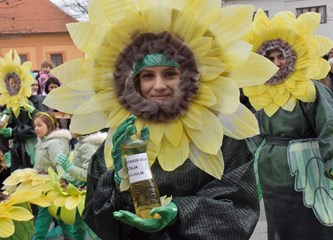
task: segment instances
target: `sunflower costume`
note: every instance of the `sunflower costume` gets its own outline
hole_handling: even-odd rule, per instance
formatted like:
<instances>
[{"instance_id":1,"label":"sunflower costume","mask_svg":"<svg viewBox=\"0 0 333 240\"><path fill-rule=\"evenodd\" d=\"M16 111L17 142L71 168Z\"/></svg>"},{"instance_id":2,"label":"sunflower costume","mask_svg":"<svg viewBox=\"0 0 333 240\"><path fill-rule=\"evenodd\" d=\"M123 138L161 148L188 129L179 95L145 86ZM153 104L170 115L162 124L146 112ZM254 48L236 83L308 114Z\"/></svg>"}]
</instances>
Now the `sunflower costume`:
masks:
<instances>
[{"instance_id":1,"label":"sunflower costume","mask_svg":"<svg viewBox=\"0 0 333 240\"><path fill-rule=\"evenodd\" d=\"M11 50L5 54L3 58L0 57L0 105L4 106L1 116L7 114L10 118L6 125L0 129L0 133L6 141L11 140L10 149L9 149L11 157L11 172L19 168L31 167L34 160L34 149L28 147L36 143L36 136L33 127L31 114L33 114L35 109L28 99L31 94L31 85L34 80L31 74L32 62L26 62L22 63L18 54L15 50Z\"/></svg>"},{"instance_id":2,"label":"sunflower costume","mask_svg":"<svg viewBox=\"0 0 333 240\"><path fill-rule=\"evenodd\" d=\"M291 12L280 12L270 20L260 8L255 16L251 30L244 38L254 46L252 50L269 58L271 51L276 51L282 54L285 61L285 67L280 68L278 72L264 84L242 88L256 112L260 128L260 138L256 139L259 146L260 140L265 139L260 146L261 150L258 156L258 167L260 183L262 188L268 226L268 239L331 239L333 234L332 222L333 212L332 206L333 194L331 190L332 180L324 177L324 170L332 168L333 164L333 155L332 151L333 139L333 114L332 110L333 102L332 92L319 82L312 80L325 77L330 68L328 62L321 57L333 47L332 41L325 37L312 34L320 23L320 15L316 13L305 13L296 18Z\"/></svg>"},{"instance_id":3,"label":"sunflower costume","mask_svg":"<svg viewBox=\"0 0 333 240\"><path fill-rule=\"evenodd\" d=\"M84 217L89 226L103 239L173 239L220 239L226 236L230 239L249 239L258 217L258 205L256 189L251 160L252 156L244 139L258 134L258 126L254 116L239 100L239 88L263 83L277 71L276 67L259 55L251 52L252 46L239 39L249 30L253 12L253 6L232 6L225 8L220 8L220 1L213 0L207 1L133 1L99 0L89 2L89 12L90 22L67 25L75 45L85 53L87 57L68 62L52 70L52 73L64 81L64 85L50 93L44 103L53 108L73 114L70 130L82 134L96 131L102 128L109 128L108 137L92 158L92 163L88 172L87 193ZM145 127L149 128L150 134L148 148L148 157L161 195L172 196L172 200L178 208L178 214L173 225L168 226L154 233L142 231L116 220L112 215L113 211L125 210L134 211L129 193L117 190L114 181L114 164L111 156L112 142L111 137L121 123L131 115L136 115L135 127L139 132ZM177 63L179 67L181 80L178 91L171 100L160 103L149 101L141 96L132 77L137 65L147 54L163 54Z\"/></svg>"}]
</instances>

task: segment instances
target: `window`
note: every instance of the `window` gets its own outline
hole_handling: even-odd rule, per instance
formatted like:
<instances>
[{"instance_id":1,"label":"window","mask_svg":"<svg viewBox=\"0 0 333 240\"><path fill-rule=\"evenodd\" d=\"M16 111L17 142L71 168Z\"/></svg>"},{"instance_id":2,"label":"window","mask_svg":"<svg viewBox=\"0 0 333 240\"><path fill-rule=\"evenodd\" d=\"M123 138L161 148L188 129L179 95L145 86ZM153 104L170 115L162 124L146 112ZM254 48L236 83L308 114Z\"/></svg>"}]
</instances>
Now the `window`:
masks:
<instances>
[{"instance_id":1,"label":"window","mask_svg":"<svg viewBox=\"0 0 333 240\"><path fill-rule=\"evenodd\" d=\"M19 56L22 64L23 63L25 62L28 61L28 55L26 54L19 54Z\"/></svg>"},{"instance_id":2,"label":"window","mask_svg":"<svg viewBox=\"0 0 333 240\"><path fill-rule=\"evenodd\" d=\"M310 12L316 12L321 14L321 19L320 23L327 23L327 11L326 6L316 6L312 7L298 8L296 8L296 15L298 16L303 13Z\"/></svg>"},{"instance_id":3,"label":"window","mask_svg":"<svg viewBox=\"0 0 333 240\"><path fill-rule=\"evenodd\" d=\"M51 60L55 66L59 66L60 65L63 63L63 56L60 52L59 54L50 54Z\"/></svg>"}]
</instances>

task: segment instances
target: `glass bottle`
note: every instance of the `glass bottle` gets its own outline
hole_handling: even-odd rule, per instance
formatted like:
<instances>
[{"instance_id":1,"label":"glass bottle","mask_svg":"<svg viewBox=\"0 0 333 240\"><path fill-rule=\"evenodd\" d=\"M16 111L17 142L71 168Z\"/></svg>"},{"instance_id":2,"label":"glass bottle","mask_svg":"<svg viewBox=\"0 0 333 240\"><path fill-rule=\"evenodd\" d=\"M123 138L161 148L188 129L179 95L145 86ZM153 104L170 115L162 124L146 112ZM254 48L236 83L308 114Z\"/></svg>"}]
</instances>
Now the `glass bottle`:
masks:
<instances>
[{"instance_id":1,"label":"glass bottle","mask_svg":"<svg viewBox=\"0 0 333 240\"><path fill-rule=\"evenodd\" d=\"M10 117L9 112L5 110L1 113L0 118L0 128L6 128L6 127L8 124Z\"/></svg>"},{"instance_id":2,"label":"glass bottle","mask_svg":"<svg viewBox=\"0 0 333 240\"><path fill-rule=\"evenodd\" d=\"M147 154L147 142L142 140L135 134L133 134L126 139L122 145L122 156L126 158L126 161L130 185L131 194L136 213L137 216L143 218L151 218L150 213L151 209L161 206L160 195L155 181L152 174L149 164ZM157 215L152 217L158 217Z\"/></svg>"}]
</instances>

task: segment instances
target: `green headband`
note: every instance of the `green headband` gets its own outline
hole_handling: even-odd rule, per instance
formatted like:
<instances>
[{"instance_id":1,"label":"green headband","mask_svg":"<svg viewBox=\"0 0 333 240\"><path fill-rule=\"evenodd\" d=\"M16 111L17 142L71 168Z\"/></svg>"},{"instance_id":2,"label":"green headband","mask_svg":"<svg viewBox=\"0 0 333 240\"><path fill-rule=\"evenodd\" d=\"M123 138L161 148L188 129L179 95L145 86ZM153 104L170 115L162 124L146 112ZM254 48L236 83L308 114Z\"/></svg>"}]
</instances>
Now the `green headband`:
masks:
<instances>
[{"instance_id":1,"label":"green headband","mask_svg":"<svg viewBox=\"0 0 333 240\"><path fill-rule=\"evenodd\" d=\"M153 54L148 54L138 61L134 68L134 71L132 75L133 78L145 68L147 67L160 66L167 66L180 68L179 64L176 62L171 58L161 53L151 53Z\"/></svg>"}]
</instances>

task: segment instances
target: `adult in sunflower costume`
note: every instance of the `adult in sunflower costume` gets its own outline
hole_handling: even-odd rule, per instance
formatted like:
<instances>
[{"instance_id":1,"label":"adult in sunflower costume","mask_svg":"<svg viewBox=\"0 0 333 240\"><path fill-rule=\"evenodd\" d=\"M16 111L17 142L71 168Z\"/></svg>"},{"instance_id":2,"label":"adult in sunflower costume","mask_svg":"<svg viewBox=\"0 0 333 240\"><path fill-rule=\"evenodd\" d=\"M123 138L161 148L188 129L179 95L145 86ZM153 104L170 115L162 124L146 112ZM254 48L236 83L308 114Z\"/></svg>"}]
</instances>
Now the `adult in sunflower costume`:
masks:
<instances>
[{"instance_id":1,"label":"adult in sunflower costume","mask_svg":"<svg viewBox=\"0 0 333 240\"><path fill-rule=\"evenodd\" d=\"M32 147L36 142L36 136L33 129L32 118L33 114L37 112L31 102L29 102L28 98L31 94L31 85L34 80L31 74L32 62L24 62L22 65L18 54L15 50L11 50L2 58L0 58L0 94L0 105L5 106L2 112L1 117L5 114L9 116L9 120L6 125L0 129L0 134L5 138L11 142L9 148L11 159L11 170L12 172L20 168L32 167L34 159L34 148Z\"/></svg>"},{"instance_id":2,"label":"adult in sunflower costume","mask_svg":"<svg viewBox=\"0 0 333 240\"><path fill-rule=\"evenodd\" d=\"M88 2L90 22L70 24L68 29L76 46L86 53L86 58L70 61L52 70L53 74L64 80L64 85L51 92L44 103L53 108L73 114L70 130L82 134L109 127L108 137L93 156L88 172L86 204L83 217L95 233L103 239L249 239L258 219L259 207L251 154L244 139L257 134L259 129L255 117L239 100L239 88L262 83L276 72L277 68L262 56L251 52L252 46L239 39L249 30L254 8L250 6L232 6L221 9L219 1L184 0L176 1L132 1L100 0ZM124 191L128 186L122 170L120 144L127 129L136 129L148 142L148 158L161 195L173 196L170 204L151 210L159 213L161 219L143 219L136 217L129 191ZM142 79L157 75L157 69L163 67L169 69L162 77L180 80L170 90L169 94L146 95L142 85ZM152 73L144 74L148 68Z\"/></svg>"},{"instance_id":3,"label":"adult in sunflower costume","mask_svg":"<svg viewBox=\"0 0 333 240\"><path fill-rule=\"evenodd\" d=\"M332 206L333 200L332 181L324 176L325 171L329 177L333 164L333 154L332 150L333 138L333 96L329 89L314 79L322 79L330 69L329 63L321 57L332 48L332 41L324 37L313 34L320 22L320 15L316 13L306 13L296 17L290 12L280 12L270 20L261 9L256 14L251 31L245 36L246 40L254 46L254 51L268 58L279 67L279 71L264 84L243 89L245 95L249 97L250 104L255 108L260 128L260 134L258 154L258 167L260 183L262 188L268 226L268 239L303 239L332 239L333 233L333 211Z\"/></svg>"}]
</instances>

